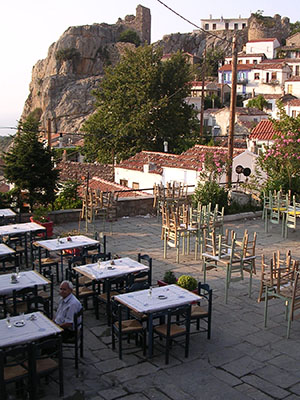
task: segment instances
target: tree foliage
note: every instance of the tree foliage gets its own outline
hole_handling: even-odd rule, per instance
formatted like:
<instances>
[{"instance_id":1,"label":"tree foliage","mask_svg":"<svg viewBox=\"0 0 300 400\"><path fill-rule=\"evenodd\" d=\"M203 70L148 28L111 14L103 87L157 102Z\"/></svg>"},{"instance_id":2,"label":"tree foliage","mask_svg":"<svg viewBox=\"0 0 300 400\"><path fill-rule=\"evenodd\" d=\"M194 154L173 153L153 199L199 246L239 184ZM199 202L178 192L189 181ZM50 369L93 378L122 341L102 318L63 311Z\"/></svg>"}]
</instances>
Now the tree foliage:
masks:
<instances>
[{"instance_id":1,"label":"tree foliage","mask_svg":"<svg viewBox=\"0 0 300 400\"><path fill-rule=\"evenodd\" d=\"M134 31L130 29L126 29L121 33L119 38L119 42L124 42L131 43L135 44L136 47L140 45L141 41L139 35Z\"/></svg>"},{"instance_id":2,"label":"tree foliage","mask_svg":"<svg viewBox=\"0 0 300 400\"><path fill-rule=\"evenodd\" d=\"M262 111L263 111L264 108L267 107L268 103L266 99L261 94L256 97L253 98L248 101L247 106L249 108L257 108Z\"/></svg>"},{"instance_id":3,"label":"tree foliage","mask_svg":"<svg viewBox=\"0 0 300 400\"><path fill-rule=\"evenodd\" d=\"M300 21L296 21L295 23L290 23L290 35L292 35L298 32L300 32Z\"/></svg>"},{"instance_id":4,"label":"tree foliage","mask_svg":"<svg viewBox=\"0 0 300 400\"><path fill-rule=\"evenodd\" d=\"M258 159L261 169L267 173L268 178L266 184L266 189L276 189L291 190L296 193L300 193L300 114L295 118L288 116L285 111L283 104L280 102L276 102L279 109L279 120L272 119L273 127L278 133L275 138L273 146L267 146L265 151Z\"/></svg>"},{"instance_id":5,"label":"tree foliage","mask_svg":"<svg viewBox=\"0 0 300 400\"><path fill-rule=\"evenodd\" d=\"M160 49L155 49L151 46L142 46L133 51L127 49L125 55L117 66L107 68L105 76L98 89L93 92L96 97L96 111L84 124L85 139L84 148L85 156L87 161L111 162L113 153L118 160L127 158L142 150L162 151L164 141L169 142L169 151L179 153L194 143L193 139L193 128L197 127L198 122L193 106L187 104L184 100L188 95L190 90L189 83L191 79L189 66L183 54L177 53L166 62L161 61L162 53Z\"/></svg>"},{"instance_id":6,"label":"tree foliage","mask_svg":"<svg viewBox=\"0 0 300 400\"><path fill-rule=\"evenodd\" d=\"M39 140L39 118L36 113L31 113L24 123L20 123L15 137L13 146L10 151L4 154L4 176L10 183L14 183L16 189L24 195L25 200L29 203L31 212L35 204L48 204L54 202L56 183L58 177L58 173L54 168L51 151L44 147L43 142Z\"/></svg>"}]
</instances>

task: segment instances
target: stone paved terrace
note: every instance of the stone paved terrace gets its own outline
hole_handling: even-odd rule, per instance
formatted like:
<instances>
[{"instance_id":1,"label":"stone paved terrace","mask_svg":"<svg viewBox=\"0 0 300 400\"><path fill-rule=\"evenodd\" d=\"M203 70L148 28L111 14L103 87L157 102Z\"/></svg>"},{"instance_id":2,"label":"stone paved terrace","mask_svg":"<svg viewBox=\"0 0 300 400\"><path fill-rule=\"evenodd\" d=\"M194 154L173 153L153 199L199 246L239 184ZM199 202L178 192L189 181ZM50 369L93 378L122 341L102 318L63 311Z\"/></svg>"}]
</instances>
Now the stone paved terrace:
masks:
<instances>
[{"instance_id":1,"label":"stone paved terrace","mask_svg":"<svg viewBox=\"0 0 300 400\"><path fill-rule=\"evenodd\" d=\"M247 274L244 281L231 284L228 305L224 304L224 273L219 270L208 271L208 282L213 290L213 316L211 340L207 340L206 334L193 333L191 337L189 358L185 360L182 348L175 346L171 351L170 365L166 366L164 362L164 351L155 340L154 356L150 359L143 357L141 349L134 346L133 342L128 346L125 340L123 361L118 360L117 351L112 351L111 346L110 330L106 325L104 315L97 321L92 310L85 311L85 352L76 376L73 361L65 360L65 399L101 399L109 400L116 399L139 400L154 399L161 400L224 399L235 400L300 399L300 323L296 321L292 323L291 338L286 340L286 331L287 325L284 315L284 303L278 299L270 300L268 329L263 329L264 302L257 303L260 274L260 257L263 253L269 258L276 249L285 253L289 248L296 259L300 259L300 231L290 232L288 240L281 239L280 225L271 226L269 234L264 232L262 219L258 218L225 223L225 227L236 231L241 235L246 227L252 235L255 230L258 234L257 249L258 258L257 263L258 275L254 277L252 298L247 297L249 278ZM203 275L200 261L195 261L193 255L182 257L180 264L175 264L175 249L169 249L167 261L163 259L163 245L160 239L160 221L155 217L134 217L120 219L112 224L113 234L106 232L108 244L107 249L114 254L136 258L138 252L150 254L153 258L153 282L163 277L165 270L172 269L178 276L184 273L190 274L201 281ZM58 387L51 383L42 388L40 395L47 400L58 398ZM78 229L78 222L55 226L55 234L68 230ZM94 228L90 225L88 235L92 237ZM85 234L84 224L81 223L81 233ZM101 232L100 221L95 228ZM110 229L109 223L105 228Z\"/></svg>"}]
</instances>

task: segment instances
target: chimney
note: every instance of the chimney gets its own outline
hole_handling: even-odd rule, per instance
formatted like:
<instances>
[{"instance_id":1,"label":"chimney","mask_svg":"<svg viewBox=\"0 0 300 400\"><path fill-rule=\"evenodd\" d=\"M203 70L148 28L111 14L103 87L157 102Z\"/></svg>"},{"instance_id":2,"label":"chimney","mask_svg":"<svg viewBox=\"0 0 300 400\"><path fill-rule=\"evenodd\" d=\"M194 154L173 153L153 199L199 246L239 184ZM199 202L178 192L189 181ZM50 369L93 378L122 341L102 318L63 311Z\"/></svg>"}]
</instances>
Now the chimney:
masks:
<instances>
[{"instance_id":1,"label":"chimney","mask_svg":"<svg viewBox=\"0 0 300 400\"><path fill-rule=\"evenodd\" d=\"M164 148L164 152L167 153L168 151L168 143L169 142L165 141L163 143Z\"/></svg>"}]
</instances>

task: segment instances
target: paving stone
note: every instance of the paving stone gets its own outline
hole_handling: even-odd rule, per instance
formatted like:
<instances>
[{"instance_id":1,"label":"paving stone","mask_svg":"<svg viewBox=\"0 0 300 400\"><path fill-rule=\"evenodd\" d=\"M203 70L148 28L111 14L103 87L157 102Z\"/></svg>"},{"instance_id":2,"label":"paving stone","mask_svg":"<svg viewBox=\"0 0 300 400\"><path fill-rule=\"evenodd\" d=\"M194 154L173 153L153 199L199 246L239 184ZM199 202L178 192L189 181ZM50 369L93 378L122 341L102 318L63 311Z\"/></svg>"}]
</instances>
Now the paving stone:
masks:
<instances>
[{"instance_id":1,"label":"paving stone","mask_svg":"<svg viewBox=\"0 0 300 400\"><path fill-rule=\"evenodd\" d=\"M115 380L122 383L131 379L150 374L155 372L159 369L158 368L148 362L144 362L139 364L120 369L109 373L109 376L113 378Z\"/></svg>"},{"instance_id":2,"label":"paving stone","mask_svg":"<svg viewBox=\"0 0 300 400\"><path fill-rule=\"evenodd\" d=\"M289 389L291 392L300 396L300 383L298 383L294 385L290 387L289 388Z\"/></svg>"},{"instance_id":3,"label":"paving stone","mask_svg":"<svg viewBox=\"0 0 300 400\"><path fill-rule=\"evenodd\" d=\"M260 391L254 387L251 386L247 384L240 384L242 385L235 386L235 389L255 400L272 400L272 397L269 396Z\"/></svg>"},{"instance_id":4,"label":"paving stone","mask_svg":"<svg viewBox=\"0 0 300 400\"><path fill-rule=\"evenodd\" d=\"M222 366L222 368L228 372L229 372L238 377L241 377L253 371L255 371L263 366L263 364L255 360L248 356L243 356L245 357L240 358Z\"/></svg>"},{"instance_id":5,"label":"paving stone","mask_svg":"<svg viewBox=\"0 0 300 400\"><path fill-rule=\"evenodd\" d=\"M114 388L110 389L104 390L99 393L102 397L103 399L108 400L113 400L119 398L123 398L129 393L127 392L121 388Z\"/></svg>"},{"instance_id":6,"label":"paving stone","mask_svg":"<svg viewBox=\"0 0 300 400\"><path fill-rule=\"evenodd\" d=\"M98 362L94 364L95 368L101 372L102 373L106 373L124 368L129 367L137 363L138 359L134 356L127 356L125 360L120 360L117 357L105 360L101 362Z\"/></svg>"},{"instance_id":7,"label":"paving stone","mask_svg":"<svg viewBox=\"0 0 300 400\"><path fill-rule=\"evenodd\" d=\"M265 379L285 389L299 382L299 376L296 376L291 373L284 370L271 365L268 365L264 367L255 371L255 374L259 376L263 379Z\"/></svg>"},{"instance_id":8,"label":"paving stone","mask_svg":"<svg viewBox=\"0 0 300 400\"><path fill-rule=\"evenodd\" d=\"M242 381L243 381L269 395L275 398L282 399L289 395L289 392L270 382L261 378L258 376L252 374L247 376L242 377Z\"/></svg>"}]
</instances>

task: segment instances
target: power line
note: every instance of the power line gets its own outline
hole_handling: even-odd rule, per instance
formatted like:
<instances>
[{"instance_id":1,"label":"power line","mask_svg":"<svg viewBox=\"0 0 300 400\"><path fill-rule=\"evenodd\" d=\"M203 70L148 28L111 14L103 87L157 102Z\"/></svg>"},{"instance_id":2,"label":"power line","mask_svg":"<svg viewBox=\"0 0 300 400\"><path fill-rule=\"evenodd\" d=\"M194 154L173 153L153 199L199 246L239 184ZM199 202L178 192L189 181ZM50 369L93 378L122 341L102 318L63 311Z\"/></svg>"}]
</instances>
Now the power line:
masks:
<instances>
[{"instance_id":1,"label":"power line","mask_svg":"<svg viewBox=\"0 0 300 400\"><path fill-rule=\"evenodd\" d=\"M157 0L158 2L168 9L173 13L182 19L195 27L207 35L210 36L214 37L222 41L224 41L230 43L231 43L231 41L227 39L221 37L217 35L207 31L200 27L183 16L177 12L160 0Z\"/></svg>"}]
</instances>

